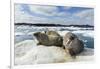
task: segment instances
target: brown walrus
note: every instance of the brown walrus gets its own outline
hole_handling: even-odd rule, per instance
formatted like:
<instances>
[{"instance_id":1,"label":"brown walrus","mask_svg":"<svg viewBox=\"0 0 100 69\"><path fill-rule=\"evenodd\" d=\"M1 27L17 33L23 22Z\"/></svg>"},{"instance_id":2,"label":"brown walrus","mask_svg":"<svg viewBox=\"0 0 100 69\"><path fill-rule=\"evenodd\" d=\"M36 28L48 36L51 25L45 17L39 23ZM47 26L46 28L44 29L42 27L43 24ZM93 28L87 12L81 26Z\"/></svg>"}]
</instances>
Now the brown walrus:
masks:
<instances>
[{"instance_id":1,"label":"brown walrus","mask_svg":"<svg viewBox=\"0 0 100 69\"><path fill-rule=\"evenodd\" d=\"M54 31L52 34L50 33L51 31L49 33L49 31L45 33L37 32L33 34L35 36L39 43L36 45L40 45L51 46L55 46L62 47L63 43L63 38L59 35L58 34L56 35L54 34L53 36Z\"/></svg>"},{"instance_id":2,"label":"brown walrus","mask_svg":"<svg viewBox=\"0 0 100 69\"><path fill-rule=\"evenodd\" d=\"M84 47L84 45L82 41L78 39L78 37L74 34L70 32L68 32L68 34L67 32L63 38L63 45L67 51L68 49L69 51L69 53L73 56L78 54L83 51Z\"/></svg>"}]
</instances>

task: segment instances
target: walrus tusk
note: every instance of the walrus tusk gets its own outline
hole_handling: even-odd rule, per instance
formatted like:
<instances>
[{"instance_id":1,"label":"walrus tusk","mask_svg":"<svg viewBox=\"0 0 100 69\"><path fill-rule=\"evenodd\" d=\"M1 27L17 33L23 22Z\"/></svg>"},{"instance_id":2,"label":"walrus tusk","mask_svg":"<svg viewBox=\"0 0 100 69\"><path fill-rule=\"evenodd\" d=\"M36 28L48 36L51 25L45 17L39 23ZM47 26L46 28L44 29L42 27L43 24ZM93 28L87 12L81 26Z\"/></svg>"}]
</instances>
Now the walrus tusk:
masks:
<instances>
[{"instance_id":1,"label":"walrus tusk","mask_svg":"<svg viewBox=\"0 0 100 69\"><path fill-rule=\"evenodd\" d=\"M69 47L72 43L73 42L68 39L66 43L66 45L69 45L64 47L66 48Z\"/></svg>"},{"instance_id":2,"label":"walrus tusk","mask_svg":"<svg viewBox=\"0 0 100 69\"><path fill-rule=\"evenodd\" d=\"M66 45L70 42L69 38L66 43Z\"/></svg>"}]
</instances>

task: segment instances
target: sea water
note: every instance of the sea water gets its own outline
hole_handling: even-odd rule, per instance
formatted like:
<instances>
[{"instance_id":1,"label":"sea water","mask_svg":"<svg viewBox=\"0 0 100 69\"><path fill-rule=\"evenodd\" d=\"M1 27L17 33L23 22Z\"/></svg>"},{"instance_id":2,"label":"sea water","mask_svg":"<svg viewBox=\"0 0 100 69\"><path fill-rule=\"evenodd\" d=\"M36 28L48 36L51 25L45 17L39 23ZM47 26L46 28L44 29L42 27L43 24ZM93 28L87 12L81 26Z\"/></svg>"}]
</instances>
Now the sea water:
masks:
<instances>
[{"instance_id":1,"label":"sea water","mask_svg":"<svg viewBox=\"0 0 100 69\"><path fill-rule=\"evenodd\" d=\"M45 31L50 29L51 31L51 29L57 31L59 31L57 32L61 35L63 35L68 32L71 32L77 35L79 38L80 39L84 42L84 46L90 48L94 48L94 30L91 28L85 28L71 27L38 27L30 26L26 26L22 25L24 26L20 25L22 26L15 26L15 34L14 32L15 36L14 34L14 40L15 44L25 40L34 40L35 38L33 35L33 33L38 32Z\"/></svg>"}]
</instances>

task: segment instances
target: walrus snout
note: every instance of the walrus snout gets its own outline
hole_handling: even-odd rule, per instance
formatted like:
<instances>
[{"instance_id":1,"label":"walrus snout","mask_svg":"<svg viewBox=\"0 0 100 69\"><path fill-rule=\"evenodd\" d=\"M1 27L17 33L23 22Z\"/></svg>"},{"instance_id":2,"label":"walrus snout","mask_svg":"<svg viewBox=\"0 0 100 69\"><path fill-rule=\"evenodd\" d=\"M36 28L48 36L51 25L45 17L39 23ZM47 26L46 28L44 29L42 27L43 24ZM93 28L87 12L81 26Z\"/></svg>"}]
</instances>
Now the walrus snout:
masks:
<instances>
[{"instance_id":1,"label":"walrus snout","mask_svg":"<svg viewBox=\"0 0 100 69\"><path fill-rule=\"evenodd\" d=\"M38 37L40 33L41 32L37 32L33 34L33 36Z\"/></svg>"}]
</instances>

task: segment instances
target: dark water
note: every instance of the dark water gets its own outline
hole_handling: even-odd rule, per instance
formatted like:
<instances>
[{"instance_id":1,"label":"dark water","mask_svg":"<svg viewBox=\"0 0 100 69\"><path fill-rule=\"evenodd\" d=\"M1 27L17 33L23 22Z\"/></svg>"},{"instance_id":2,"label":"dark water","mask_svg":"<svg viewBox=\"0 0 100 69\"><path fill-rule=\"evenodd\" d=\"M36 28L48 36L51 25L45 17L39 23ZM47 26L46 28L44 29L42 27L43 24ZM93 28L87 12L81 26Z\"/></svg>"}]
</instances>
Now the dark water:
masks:
<instances>
[{"instance_id":1,"label":"dark water","mask_svg":"<svg viewBox=\"0 0 100 69\"><path fill-rule=\"evenodd\" d=\"M90 48L94 48L94 37L86 36L82 36L82 34L75 34L84 42L84 46Z\"/></svg>"}]
</instances>

